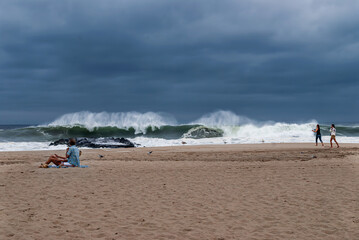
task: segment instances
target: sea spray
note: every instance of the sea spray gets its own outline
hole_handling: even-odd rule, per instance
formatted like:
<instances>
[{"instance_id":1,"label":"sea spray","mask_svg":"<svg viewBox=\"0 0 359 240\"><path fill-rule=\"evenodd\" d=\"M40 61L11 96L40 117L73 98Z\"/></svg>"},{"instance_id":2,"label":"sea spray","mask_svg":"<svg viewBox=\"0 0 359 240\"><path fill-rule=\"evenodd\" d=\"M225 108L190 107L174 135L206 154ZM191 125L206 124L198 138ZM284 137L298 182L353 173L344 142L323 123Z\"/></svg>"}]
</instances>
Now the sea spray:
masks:
<instances>
[{"instance_id":1,"label":"sea spray","mask_svg":"<svg viewBox=\"0 0 359 240\"><path fill-rule=\"evenodd\" d=\"M211 127L232 126L237 126L251 123L255 123L255 121L248 118L244 116L241 116L237 115L230 111L225 111L221 110L221 111L214 112L212 113L206 114L200 118L190 123L193 124L197 124L206 126Z\"/></svg>"},{"instance_id":2,"label":"sea spray","mask_svg":"<svg viewBox=\"0 0 359 240\"><path fill-rule=\"evenodd\" d=\"M131 112L107 113L107 112L94 113L86 111L82 112L72 113L66 114L62 116L54 121L48 124L48 126L76 126L76 125L85 127L90 130L100 127L115 127L121 129L135 129L135 133L145 133L150 126L152 129L167 125L178 125L175 119L169 115L159 113L149 112L145 113Z\"/></svg>"},{"instance_id":3,"label":"sea spray","mask_svg":"<svg viewBox=\"0 0 359 240\"><path fill-rule=\"evenodd\" d=\"M36 126L8 128L8 126L0 127L0 151L15 150L26 150L53 149L47 146L50 142L61 138L78 137L100 138L105 137L123 137L143 146L170 146L181 145L183 141L189 145L206 144L264 143L314 142L313 130L317 124L315 120L299 123L293 123L262 121L256 121L244 116L241 116L229 111L218 111L206 114L196 120L179 124L175 118L168 114L149 112L145 113L131 112L108 113L104 112L99 113L83 112L65 114L50 123ZM356 123L348 125L337 124L337 134L340 142L348 142L352 143L359 142L359 127ZM329 124L321 124L323 141L329 141Z\"/></svg>"}]
</instances>

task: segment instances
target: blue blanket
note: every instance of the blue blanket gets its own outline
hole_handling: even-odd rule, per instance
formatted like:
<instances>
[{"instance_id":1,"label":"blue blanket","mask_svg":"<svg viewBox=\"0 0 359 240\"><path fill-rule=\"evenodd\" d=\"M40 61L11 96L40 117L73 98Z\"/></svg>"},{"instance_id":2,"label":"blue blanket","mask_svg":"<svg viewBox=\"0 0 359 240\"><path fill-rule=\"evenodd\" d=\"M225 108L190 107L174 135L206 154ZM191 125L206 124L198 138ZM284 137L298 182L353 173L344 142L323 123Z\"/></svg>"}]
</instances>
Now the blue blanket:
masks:
<instances>
[{"instance_id":1,"label":"blue blanket","mask_svg":"<svg viewBox=\"0 0 359 240\"><path fill-rule=\"evenodd\" d=\"M64 166L49 165L48 168L69 168L69 167ZM79 169L80 168L87 168L90 166L86 165L80 165ZM71 168L72 168L74 167L70 167Z\"/></svg>"}]
</instances>

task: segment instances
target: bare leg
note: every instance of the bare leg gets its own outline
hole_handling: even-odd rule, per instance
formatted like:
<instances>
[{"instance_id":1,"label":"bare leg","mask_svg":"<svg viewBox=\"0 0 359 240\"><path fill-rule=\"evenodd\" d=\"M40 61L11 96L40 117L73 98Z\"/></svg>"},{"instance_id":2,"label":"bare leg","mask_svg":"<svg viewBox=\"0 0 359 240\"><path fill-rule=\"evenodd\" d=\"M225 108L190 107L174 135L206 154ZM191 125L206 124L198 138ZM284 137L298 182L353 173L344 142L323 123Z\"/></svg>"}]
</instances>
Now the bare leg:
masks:
<instances>
[{"instance_id":1,"label":"bare leg","mask_svg":"<svg viewBox=\"0 0 359 240\"><path fill-rule=\"evenodd\" d=\"M320 135L319 139L322 145L323 147L324 145L324 144Z\"/></svg>"},{"instance_id":2,"label":"bare leg","mask_svg":"<svg viewBox=\"0 0 359 240\"><path fill-rule=\"evenodd\" d=\"M330 140L331 149L333 147L332 144L332 139L333 141L332 137Z\"/></svg>"},{"instance_id":3,"label":"bare leg","mask_svg":"<svg viewBox=\"0 0 359 240\"><path fill-rule=\"evenodd\" d=\"M337 141L336 140L335 138L334 140L337 145L337 148L339 148L339 145Z\"/></svg>"},{"instance_id":4,"label":"bare leg","mask_svg":"<svg viewBox=\"0 0 359 240\"><path fill-rule=\"evenodd\" d=\"M53 163L58 166L59 165L61 164L61 159L57 158L55 155L51 155L53 156L50 156L48 160L47 160L45 164L47 165L51 163Z\"/></svg>"}]
</instances>

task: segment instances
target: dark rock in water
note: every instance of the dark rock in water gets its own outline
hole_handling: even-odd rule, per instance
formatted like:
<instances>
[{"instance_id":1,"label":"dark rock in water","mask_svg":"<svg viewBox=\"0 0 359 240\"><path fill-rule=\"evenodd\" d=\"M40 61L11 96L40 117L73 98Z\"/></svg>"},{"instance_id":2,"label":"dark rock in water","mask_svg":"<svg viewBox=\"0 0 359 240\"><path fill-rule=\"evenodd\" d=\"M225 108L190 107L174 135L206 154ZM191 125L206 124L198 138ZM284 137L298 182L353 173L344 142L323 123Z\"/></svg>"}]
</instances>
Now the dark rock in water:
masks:
<instances>
[{"instance_id":1,"label":"dark rock in water","mask_svg":"<svg viewBox=\"0 0 359 240\"><path fill-rule=\"evenodd\" d=\"M70 139L60 139L56 141L51 143L50 144L49 146L65 145L67 145L69 140Z\"/></svg>"},{"instance_id":2,"label":"dark rock in water","mask_svg":"<svg viewBox=\"0 0 359 240\"><path fill-rule=\"evenodd\" d=\"M106 137L104 138L77 138L76 141L76 146L79 147L100 148L126 148L135 147L135 143L133 143L127 139L123 138ZM51 143L50 142L50 146L64 145L68 145L69 139L60 139Z\"/></svg>"},{"instance_id":3,"label":"dark rock in water","mask_svg":"<svg viewBox=\"0 0 359 240\"><path fill-rule=\"evenodd\" d=\"M220 129L210 128L203 126L198 126L200 127L193 128L183 135L184 138L191 138L196 139L205 138L222 137L223 135L223 131Z\"/></svg>"}]
</instances>

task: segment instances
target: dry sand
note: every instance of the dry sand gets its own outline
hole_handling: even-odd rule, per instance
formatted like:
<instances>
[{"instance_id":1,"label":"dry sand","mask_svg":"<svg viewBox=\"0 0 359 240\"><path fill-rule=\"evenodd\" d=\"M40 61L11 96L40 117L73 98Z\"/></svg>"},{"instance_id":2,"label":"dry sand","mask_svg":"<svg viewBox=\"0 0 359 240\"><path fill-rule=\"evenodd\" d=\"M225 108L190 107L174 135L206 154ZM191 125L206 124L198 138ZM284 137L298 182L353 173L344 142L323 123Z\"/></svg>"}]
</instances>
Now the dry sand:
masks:
<instances>
[{"instance_id":1,"label":"dry sand","mask_svg":"<svg viewBox=\"0 0 359 240\"><path fill-rule=\"evenodd\" d=\"M341 149L334 149L315 147L311 144L259 144L255 145L189 146L177 147L104 150L85 150L81 161L90 168L46 169L37 168L50 154L63 152L36 151L32 152L0 152L0 239L218 239L359 239L359 144L342 144ZM100 160L98 153L105 156Z\"/></svg>"}]
</instances>

